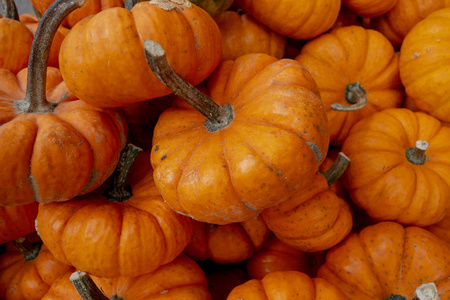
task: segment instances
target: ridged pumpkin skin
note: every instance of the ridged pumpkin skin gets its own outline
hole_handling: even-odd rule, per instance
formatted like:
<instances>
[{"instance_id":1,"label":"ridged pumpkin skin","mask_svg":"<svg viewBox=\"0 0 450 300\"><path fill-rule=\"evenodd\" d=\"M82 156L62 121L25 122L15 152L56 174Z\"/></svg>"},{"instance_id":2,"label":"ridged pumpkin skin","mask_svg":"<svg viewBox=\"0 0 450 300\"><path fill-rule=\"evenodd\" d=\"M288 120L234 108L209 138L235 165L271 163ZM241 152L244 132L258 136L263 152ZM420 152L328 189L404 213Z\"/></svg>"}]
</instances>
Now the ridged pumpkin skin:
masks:
<instances>
[{"instance_id":1,"label":"ridged pumpkin skin","mask_svg":"<svg viewBox=\"0 0 450 300\"><path fill-rule=\"evenodd\" d=\"M83 6L70 13L63 21L62 25L66 27L71 28L79 21L84 18L90 15L94 15L98 13L103 10L114 7L124 7L124 0L88 0ZM48 8L56 0L30 0L33 6L43 15Z\"/></svg>"},{"instance_id":2,"label":"ridged pumpkin skin","mask_svg":"<svg viewBox=\"0 0 450 300\"><path fill-rule=\"evenodd\" d=\"M199 84L214 71L221 59L222 45L220 32L211 16L203 10L187 1L169 1L153 0L136 4L131 11L124 8L113 8L103 11L92 17L85 18L72 28L64 40L61 47L59 60L61 72L68 87L79 99L96 106L105 107L117 107L166 95L172 92L157 79L147 64L143 49L143 40L155 40L165 49L169 63L176 73L194 85Z\"/></svg>"},{"instance_id":3,"label":"ridged pumpkin skin","mask_svg":"<svg viewBox=\"0 0 450 300\"><path fill-rule=\"evenodd\" d=\"M436 236L450 247L450 215L448 212L445 217L439 222L426 227L425 228Z\"/></svg>"},{"instance_id":4,"label":"ridged pumpkin skin","mask_svg":"<svg viewBox=\"0 0 450 300\"><path fill-rule=\"evenodd\" d=\"M154 299L163 300L168 299L205 300L212 300L208 288L206 278L203 272L196 262L182 254L173 261L160 267L154 271L140 276L134 277L99 278L100 277L91 276L95 283L110 300L114 295L124 300L128 299L131 300L137 299L148 300ZM69 279L71 274L67 273L56 280L42 300L82 300Z\"/></svg>"},{"instance_id":5,"label":"ridged pumpkin skin","mask_svg":"<svg viewBox=\"0 0 450 300\"><path fill-rule=\"evenodd\" d=\"M354 126L344 144L342 150L351 160L349 167L343 175L342 180L349 191L352 199L357 205L365 210L370 217L380 220L390 220L409 225L426 226L440 221L446 215L450 202L450 157L448 153L450 146L450 128L444 126L436 119L419 111L415 113L407 109L399 108L386 110L375 114L361 121ZM407 149L414 148L417 140L428 141L428 147L425 152L427 159L422 165L411 163L406 157Z\"/></svg>"},{"instance_id":6,"label":"ridged pumpkin skin","mask_svg":"<svg viewBox=\"0 0 450 300\"><path fill-rule=\"evenodd\" d=\"M43 245L37 257L30 261L26 261L23 254L17 250L11 249L8 244L9 250L0 256L0 295L1 299L8 300L18 299L25 300L40 300L49 289L53 282L63 274L74 271L73 267L63 263L58 260L49 252L47 248Z\"/></svg>"},{"instance_id":7,"label":"ridged pumpkin skin","mask_svg":"<svg viewBox=\"0 0 450 300\"><path fill-rule=\"evenodd\" d=\"M271 29L287 37L300 40L313 38L323 33L332 27L336 20L341 6L341 0L319 0L315 1L301 0L281 0L277 1L269 0L234 0L235 4L247 13L251 15L257 20Z\"/></svg>"},{"instance_id":8,"label":"ridged pumpkin skin","mask_svg":"<svg viewBox=\"0 0 450 300\"><path fill-rule=\"evenodd\" d=\"M372 18L380 16L386 13L392 9L399 0L342 0L343 4L350 9L357 15L363 17Z\"/></svg>"},{"instance_id":9,"label":"ridged pumpkin skin","mask_svg":"<svg viewBox=\"0 0 450 300\"><path fill-rule=\"evenodd\" d=\"M95 276L112 278L118 276L137 276L153 271L161 265L168 263L177 257L188 244L192 234L192 225L190 219L173 211L164 202L153 182L151 172L132 187L133 197L123 203L113 202L101 196L88 195L61 203L51 203L40 206L37 218L37 228L41 238L55 256L62 261Z\"/></svg>"},{"instance_id":10,"label":"ridged pumpkin skin","mask_svg":"<svg viewBox=\"0 0 450 300\"><path fill-rule=\"evenodd\" d=\"M192 239L183 252L197 261L207 260L211 260L215 262L224 264L241 262L246 260L263 247L269 237L270 231L263 220L261 216L239 223L235 223L224 225L217 225L194 221L194 226Z\"/></svg>"},{"instance_id":11,"label":"ridged pumpkin skin","mask_svg":"<svg viewBox=\"0 0 450 300\"><path fill-rule=\"evenodd\" d=\"M251 53L264 53L275 57L279 59L283 57L286 44L286 38L283 36L271 30L257 21L251 16L245 13L241 14L233 11L225 11L216 16L214 19L218 26L221 33L223 44L223 49L222 60L234 60L243 55Z\"/></svg>"},{"instance_id":12,"label":"ridged pumpkin skin","mask_svg":"<svg viewBox=\"0 0 450 300\"><path fill-rule=\"evenodd\" d=\"M341 198L337 196L328 188L328 184L325 178L322 174L316 174L313 182L308 186L298 191L288 199L275 206L266 209L261 213L269 229L283 242L299 250L310 252L314 252L328 249L334 246L345 238L352 228L352 212L349 205Z\"/></svg>"},{"instance_id":13,"label":"ridged pumpkin skin","mask_svg":"<svg viewBox=\"0 0 450 300\"><path fill-rule=\"evenodd\" d=\"M396 49L400 47L405 37L412 28L420 21L433 12L449 5L446 0L398 0L395 6L385 14L377 18L371 19L371 28L379 31L388 38Z\"/></svg>"},{"instance_id":14,"label":"ridged pumpkin skin","mask_svg":"<svg viewBox=\"0 0 450 300\"><path fill-rule=\"evenodd\" d=\"M12 206L0 207L0 245L31 233L35 231L35 219L37 215L38 209L38 203L34 202L26 205Z\"/></svg>"},{"instance_id":15,"label":"ridged pumpkin skin","mask_svg":"<svg viewBox=\"0 0 450 300\"><path fill-rule=\"evenodd\" d=\"M206 118L188 105L177 103L161 114L154 131L151 159L155 181L165 200L172 208L199 221L217 224L228 224L251 219L264 209L282 201L311 182L325 156L328 147L327 122L325 111L319 96L316 84L306 69L296 61L288 59L280 60L265 54L247 54L234 61L224 61L206 82L208 93L214 101L220 105L231 104L234 108L234 119L228 127L213 133L208 132L203 125Z\"/></svg>"},{"instance_id":16,"label":"ridged pumpkin skin","mask_svg":"<svg viewBox=\"0 0 450 300\"><path fill-rule=\"evenodd\" d=\"M233 289L226 300L246 299L247 300L272 300L285 299L314 300L324 299L331 300L343 300L352 299L346 297L337 287L323 279L319 278L311 278L305 274L297 271L277 271L267 274L262 280L253 279Z\"/></svg>"},{"instance_id":17,"label":"ridged pumpkin skin","mask_svg":"<svg viewBox=\"0 0 450 300\"><path fill-rule=\"evenodd\" d=\"M318 271L318 277L323 278L334 284L346 294L350 299L371 300L385 300L392 294L404 296L409 300L413 299L413 294L418 286L425 282L435 282L438 286L438 290L442 293L439 282L447 280L450 275L450 250L434 235L422 228L414 226L404 227L394 222L383 222L364 228L361 232L350 235L344 242L328 251L326 262ZM449 299L448 295L441 295L442 299Z\"/></svg>"},{"instance_id":18,"label":"ridged pumpkin skin","mask_svg":"<svg viewBox=\"0 0 450 300\"><path fill-rule=\"evenodd\" d=\"M51 113L18 113L14 105L15 100L25 99L26 70L16 76L8 70L0 69L0 145L4 145L0 154L0 164L3 170L0 174L0 205L21 205L31 203L35 201L44 203L69 200L77 195L89 192L100 186L113 172L121 150L126 142L127 126L122 114L118 110L97 108L80 101L63 101ZM54 102L73 98L64 85L59 70L50 67L47 72L47 90L48 100Z\"/></svg>"},{"instance_id":19,"label":"ridged pumpkin skin","mask_svg":"<svg viewBox=\"0 0 450 300\"><path fill-rule=\"evenodd\" d=\"M300 54L295 58L310 71L319 88L322 100L326 107L329 124L330 145L341 146L354 124L376 112L389 108L398 107L402 104L404 94L399 74L399 58L389 41L381 34L373 30L363 28L359 26L349 26L336 29L313 40L304 45ZM337 103L348 106L345 96L347 85L358 81L366 92L368 104L360 110L349 112L336 111L330 108L332 104Z\"/></svg>"},{"instance_id":20,"label":"ridged pumpkin skin","mask_svg":"<svg viewBox=\"0 0 450 300\"><path fill-rule=\"evenodd\" d=\"M450 62L447 50L447 41L450 37L450 8L446 8L437 11L431 14L426 18L415 26L407 35L402 45L400 59L400 73L401 79L405 87L406 93L417 108L428 113L442 121L446 122L450 122L450 98L449 94L450 90L443 82L447 82L448 72L447 66Z\"/></svg>"}]
</instances>

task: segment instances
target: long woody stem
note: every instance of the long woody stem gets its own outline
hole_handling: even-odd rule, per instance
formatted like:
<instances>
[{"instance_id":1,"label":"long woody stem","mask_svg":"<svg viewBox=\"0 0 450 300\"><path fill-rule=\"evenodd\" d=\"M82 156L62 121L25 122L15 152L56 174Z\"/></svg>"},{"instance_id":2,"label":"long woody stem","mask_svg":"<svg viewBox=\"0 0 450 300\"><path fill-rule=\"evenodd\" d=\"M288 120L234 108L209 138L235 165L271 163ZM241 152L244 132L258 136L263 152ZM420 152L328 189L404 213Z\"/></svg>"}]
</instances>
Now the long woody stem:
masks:
<instances>
[{"instance_id":1,"label":"long woody stem","mask_svg":"<svg viewBox=\"0 0 450 300\"><path fill-rule=\"evenodd\" d=\"M328 170L321 174L325 177L327 181L329 186L333 184L335 181L339 179L341 175L345 172L347 168L350 163L350 159L343 153L339 152L338 156L334 163L333 164Z\"/></svg>"},{"instance_id":2,"label":"long woody stem","mask_svg":"<svg viewBox=\"0 0 450 300\"><path fill-rule=\"evenodd\" d=\"M46 100L46 73L50 49L55 34L59 26L67 15L74 10L84 5L85 0L57 0L51 4L42 17L35 34L29 58L27 80L27 86L25 100L15 101L19 111L30 113L38 113L51 112L55 108L54 104L50 103Z\"/></svg>"},{"instance_id":3,"label":"long woody stem","mask_svg":"<svg viewBox=\"0 0 450 300\"><path fill-rule=\"evenodd\" d=\"M175 73L168 63L165 52L159 43L155 41L146 40L144 43L144 48L147 61L155 76L177 95L192 106L207 118L207 120L204 125L209 132L215 132L227 127L232 121L234 117L233 109L231 105L220 106L207 96L201 92Z\"/></svg>"},{"instance_id":4,"label":"long woody stem","mask_svg":"<svg viewBox=\"0 0 450 300\"><path fill-rule=\"evenodd\" d=\"M91 277L85 272L77 271L71 274L70 279L75 288L83 300L109 300L95 284Z\"/></svg>"},{"instance_id":5,"label":"long woody stem","mask_svg":"<svg viewBox=\"0 0 450 300\"><path fill-rule=\"evenodd\" d=\"M6 18L13 19L17 21L19 21L19 15L14 0L1 0L2 9L5 15L4 17Z\"/></svg>"},{"instance_id":6,"label":"long woody stem","mask_svg":"<svg viewBox=\"0 0 450 300\"><path fill-rule=\"evenodd\" d=\"M345 95L346 101L351 105L344 105L337 103L331 104L331 109L338 111L350 112L359 110L367 105L367 98L365 90L362 87L359 82L355 82L347 85Z\"/></svg>"}]
</instances>

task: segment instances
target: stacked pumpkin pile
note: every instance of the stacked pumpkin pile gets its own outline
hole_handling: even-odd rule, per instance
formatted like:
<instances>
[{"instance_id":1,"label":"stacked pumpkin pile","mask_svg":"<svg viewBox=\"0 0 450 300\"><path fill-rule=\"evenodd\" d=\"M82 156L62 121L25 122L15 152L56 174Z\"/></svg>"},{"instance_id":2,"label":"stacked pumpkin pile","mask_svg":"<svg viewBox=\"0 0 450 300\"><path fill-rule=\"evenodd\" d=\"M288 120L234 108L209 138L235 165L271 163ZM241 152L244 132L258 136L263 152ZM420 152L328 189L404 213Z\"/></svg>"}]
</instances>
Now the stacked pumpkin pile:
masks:
<instances>
[{"instance_id":1,"label":"stacked pumpkin pile","mask_svg":"<svg viewBox=\"0 0 450 300\"><path fill-rule=\"evenodd\" d=\"M2 0L4 15L0 20L0 242L4 246L0 261L0 299L247 299L450 299L450 94L450 6L450 1L437 0L322 0L310 1L288 0L193 0L107 0L31 0L40 18L30 15L18 16L13 0Z\"/></svg>"}]
</instances>

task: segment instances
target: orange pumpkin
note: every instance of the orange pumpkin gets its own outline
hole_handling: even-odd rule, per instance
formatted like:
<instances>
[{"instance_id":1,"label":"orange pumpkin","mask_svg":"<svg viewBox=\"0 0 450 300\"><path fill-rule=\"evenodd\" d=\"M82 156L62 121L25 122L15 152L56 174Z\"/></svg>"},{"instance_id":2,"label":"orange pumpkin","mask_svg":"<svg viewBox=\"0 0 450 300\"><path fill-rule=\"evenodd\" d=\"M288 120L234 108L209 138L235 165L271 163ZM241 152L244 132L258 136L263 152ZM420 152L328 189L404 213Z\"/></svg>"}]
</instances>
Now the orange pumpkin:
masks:
<instances>
[{"instance_id":1,"label":"orange pumpkin","mask_svg":"<svg viewBox=\"0 0 450 300\"><path fill-rule=\"evenodd\" d=\"M311 278L306 274L296 271L276 271L268 274L262 279L253 279L245 283L234 288L229 295L227 300L234 300L238 299L255 300L295 299L302 300L317 300L321 299L334 300L343 300L352 299L345 296L336 286L321 278Z\"/></svg>"},{"instance_id":2,"label":"orange pumpkin","mask_svg":"<svg viewBox=\"0 0 450 300\"><path fill-rule=\"evenodd\" d=\"M447 75L447 56L445 42L450 36L450 8L445 8L437 11L431 14L416 25L407 35L402 45L400 53L400 77L405 87L406 93L415 107L435 117L444 122L450 122L450 100L449 91L445 83Z\"/></svg>"},{"instance_id":3,"label":"orange pumpkin","mask_svg":"<svg viewBox=\"0 0 450 300\"><path fill-rule=\"evenodd\" d=\"M217 15L214 19L218 26L221 33L223 45L222 60L234 60L243 55L251 53L264 53L275 57L279 59L283 57L286 44L286 38L261 24L248 14L231 11L224 11Z\"/></svg>"},{"instance_id":4,"label":"orange pumpkin","mask_svg":"<svg viewBox=\"0 0 450 300\"><path fill-rule=\"evenodd\" d=\"M336 146L341 146L351 129L358 121L384 109L398 107L403 103L403 88L399 74L399 58L389 41L381 34L373 30L363 28L359 26L349 26L336 29L313 40L304 45L301 52L296 59L310 71L318 85L322 99L326 107L329 124L330 144ZM359 99L354 97L357 92L352 91L354 83L359 83L364 90L367 98L365 106L361 105Z\"/></svg>"},{"instance_id":5,"label":"orange pumpkin","mask_svg":"<svg viewBox=\"0 0 450 300\"><path fill-rule=\"evenodd\" d=\"M166 95L172 92L153 75L146 62L142 46L144 39L156 40L166 48L169 60L178 74L193 84L198 84L211 74L220 61L222 52L222 43L219 28L208 13L186 0L155 0L138 3L130 10L123 8L111 8L84 19L73 27L62 43L59 57L61 73L69 89L80 99L90 104L101 107L117 107Z\"/></svg>"},{"instance_id":6,"label":"orange pumpkin","mask_svg":"<svg viewBox=\"0 0 450 300\"><path fill-rule=\"evenodd\" d=\"M318 277L323 278L334 284L351 299L374 300L394 299L413 299L413 295L417 287L426 282L431 282L437 284L441 299L449 299L449 293L443 294L448 287L448 281L450 274L450 250L445 244L432 234L424 229L416 226L404 227L394 222L382 222L365 228L359 233L352 234L341 244L328 251L325 264L318 270Z\"/></svg>"},{"instance_id":7,"label":"orange pumpkin","mask_svg":"<svg viewBox=\"0 0 450 300\"><path fill-rule=\"evenodd\" d=\"M441 221L426 227L425 228L436 236L450 247L450 216L449 211Z\"/></svg>"},{"instance_id":8,"label":"orange pumpkin","mask_svg":"<svg viewBox=\"0 0 450 300\"><path fill-rule=\"evenodd\" d=\"M235 0L233 5L240 7L247 13L252 16L262 24L279 33L290 38L302 40L313 38L323 33L332 27L338 15L341 4L341 0L318 0L314 1L302 0L281 0L277 1L267 0Z\"/></svg>"},{"instance_id":9,"label":"orange pumpkin","mask_svg":"<svg viewBox=\"0 0 450 300\"><path fill-rule=\"evenodd\" d=\"M194 221L193 232L192 239L183 252L196 260L211 260L215 262L224 264L241 262L251 257L254 253L262 248L269 237L270 232L263 220L261 216L239 223L235 223L224 225L217 225Z\"/></svg>"},{"instance_id":10,"label":"orange pumpkin","mask_svg":"<svg viewBox=\"0 0 450 300\"><path fill-rule=\"evenodd\" d=\"M182 93L185 100L195 107L175 101L174 107L162 112L154 131L151 159L156 184L166 202L174 209L199 221L217 224L227 224L245 221L257 216L259 212L288 198L297 190L307 186L312 180L326 154L328 146L327 123L325 112L314 81L306 69L295 60L279 60L265 54L250 54L242 56L235 61L224 61L206 83L210 98L189 86L173 72L164 57L164 51L156 42L146 41L147 58L154 72L173 89ZM182 88L173 86L172 80L180 84Z\"/></svg>"},{"instance_id":11,"label":"orange pumpkin","mask_svg":"<svg viewBox=\"0 0 450 300\"><path fill-rule=\"evenodd\" d=\"M67 202L43 204L39 207L39 211L36 220L36 227L40 236L51 252L60 260L96 276L110 278L120 276L137 276L153 271L162 265L168 263L177 257L190 241L192 234L192 224L190 218L178 214L165 204L153 181L153 175L151 171L143 178L132 186L130 191L126 190L124 179L128 171L130 157L126 159L126 154L136 152L131 148L127 147L118 166L126 166L114 174L114 188L104 196L95 194L91 194L75 198Z\"/></svg>"},{"instance_id":12,"label":"orange pumpkin","mask_svg":"<svg viewBox=\"0 0 450 300\"><path fill-rule=\"evenodd\" d=\"M357 205L365 210L370 217L380 220L390 220L409 225L426 226L440 221L446 215L450 202L450 174L448 149L450 149L450 128L441 125L439 121L433 117L420 112L415 113L406 109L399 108L385 110L361 121L354 126L344 144L342 150L352 161L349 167L341 179L349 191L352 199Z\"/></svg>"},{"instance_id":13,"label":"orange pumpkin","mask_svg":"<svg viewBox=\"0 0 450 300\"><path fill-rule=\"evenodd\" d=\"M162 300L169 299L204 300L211 300L205 275L198 265L193 260L182 254L173 261L160 267L154 271L140 276L134 277L101 278L92 276L93 281L99 290L97 295L102 294L102 298L86 298L89 299L120 299L124 300L128 299L132 300L137 299L158 299ZM68 299L75 300L82 299L75 288L70 279L72 273L67 273L55 281L47 293L41 300L59 300ZM79 282L85 280L79 276L75 279L73 275L72 277Z\"/></svg>"},{"instance_id":14,"label":"orange pumpkin","mask_svg":"<svg viewBox=\"0 0 450 300\"><path fill-rule=\"evenodd\" d=\"M35 219L37 215L38 209L38 204L35 202L25 205L0 207L0 244L3 244L35 231Z\"/></svg>"},{"instance_id":15,"label":"orange pumpkin","mask_svg":"<svg viewBox=\"0 0 450 300\"><path fill-rule=\"evenodd\" d=\"M390 11L396 4L400 0L342 0L343 4L350 9L357 15L363 17L371 18L378 17Z\"/></svg>"}]
</instances>

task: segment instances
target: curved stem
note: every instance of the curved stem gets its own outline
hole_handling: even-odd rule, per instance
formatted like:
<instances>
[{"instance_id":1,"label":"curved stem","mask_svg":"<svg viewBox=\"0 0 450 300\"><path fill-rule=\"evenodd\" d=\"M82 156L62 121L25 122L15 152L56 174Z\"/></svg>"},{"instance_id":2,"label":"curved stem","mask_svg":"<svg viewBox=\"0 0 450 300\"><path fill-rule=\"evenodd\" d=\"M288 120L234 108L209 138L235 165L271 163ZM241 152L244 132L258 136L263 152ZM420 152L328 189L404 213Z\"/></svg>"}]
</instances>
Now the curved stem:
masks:
<instances>
[{"instance_id":1,"label":"curved stem","mask_svg":"<svg viewBox=\"0 0 450 300\"><path fill-rule=\"evenodd\" d=\"M33 243L24 237L21 237L14 240L13 241L14 244L17 249L23 254L26 261L29 261L34 259L39 255L42 244L43 243L39 241Z\"/></svg>"},{"instance_id":2,"label":"curved stem","mask_svg":"<svg viewBox=\"0 0 450 300\"><path fill-rule=\"evenodd\" d=\"M35 34L29 58L27 80L27 86L25 100L16 101L17 108L22 112L31 113L41 113L53 111L55 105L46 101L46 73L50 48L55 34L59 26L67 15L74 10L82 6L86 0L57 0L51 4L42 17Z\"/></svg>"},{"instance_id":3,"label":"curved stem","mask_svg":"<svg viewBox=\"0 0 450 300\"><path fill-rule=\"evenodd\" d=\"M327 181L329 186L332 185L335 181L339 179L341 175L345 172L349 164L350 164L350 160L343 152L339 152L338 156L334 163L333 164L328 170L321 174L325 177Z\"/></svg>"},{"instance_id":4,"label":"curved stem","mask_svg":"<svg viewBox=\"0 0 450 300\"><path fill-rule=\"evenodd\" d=\"M417 142L416 140L416 146L408 149L406 151L406 157L408 161L416 165L423 165L428 159L425 154L426 149L428 148L428 144L427 142L422 140L418 140Z\"/></svg>"},{"instance_id":5,"label":"curved stem","mask_svg":"<svg viewBox=\"0 0 450 300\"><path fill-rule=\"evenodd\" d=\"M233 107L230 105L221 106L216 103L210 98L201 92L175 73L168 63L165 52L159 43L155 41L146 40L144 43L144 48L147 61L155 76L177 95L192 106L207 118L207 121L203 124L209 132L215 132L227 127L231 123L234 118L234 114Z\"/></svg>"},{"instance_id":6,"label":"curved stem","mask_svg":"<svg viewBox=\"0 0 450 300\"><path fill-rule=\"evenodd\" d=\"M129 199L133 196L132 191L130 186L126 184L127 177L131 167L136 158L136 157L144 150L131 144L128 144L123 150L120 157L118 164L113 174L113 180L112 187L104 192L104 196L109 200L115 202L123 202Z\"/></svg>"},{"instance_id":7,"label":"curved stem","mask_svg":"<svg viewBox=\"0 0 450 300\"><path fill-rule=\"evenodd\" d=\"M1 0L2 9L5 15L4 17L6 18L13 19L17 21L19 21L19 15L14 0Z\"/></svg>"},{"instance_id":8,"label":"curved stem","mask_svg":"<svg viewBox=\"0 0 450 300\"><path fill-rule=\"evenodd\" d=\"M85 300L109 300L95 284L91 277L85 272L81 271L76 271L70 275L70 280L81 297Z\"/></svg>"},{"instance_id":9,"label":"curved stem","mask_svg":"<svg viewBox=\"0 0 450 300\"><path fill-rule=\"evenodd\" d=\"M125 0L124 3L124 5L125 9L130 10L138 3L141 1L137 0Z\"/></svg>"},{"instance_id":10,"label":"curved stem","mask_svg":"<svg viewBox=\"0 0 450 300\"><path fill-rule=\"evenodd\" d=\"M331 104L331 109L338 111L350 112L359 110L367 105L367 99L365 90L362 87L359 82L355 82L347 85L345 93L345 98L348 103L351 103L348 106L337 103Z\"/></svg>"}]
</instances>

